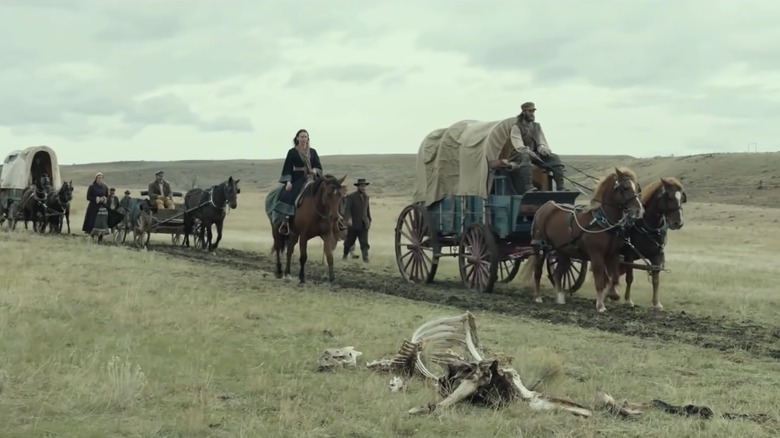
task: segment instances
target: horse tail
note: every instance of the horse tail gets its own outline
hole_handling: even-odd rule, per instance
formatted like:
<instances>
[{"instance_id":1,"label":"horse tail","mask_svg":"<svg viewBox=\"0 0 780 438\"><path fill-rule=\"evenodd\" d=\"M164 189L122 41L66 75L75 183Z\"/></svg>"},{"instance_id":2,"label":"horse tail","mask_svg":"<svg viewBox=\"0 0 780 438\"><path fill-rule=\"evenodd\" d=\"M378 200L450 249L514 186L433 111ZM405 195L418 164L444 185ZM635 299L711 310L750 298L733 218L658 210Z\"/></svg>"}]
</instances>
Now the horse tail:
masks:
<instances>
[{"instance_id":1,"label":"horse tail","mask_svg":"<svg viewBox=\"0 0 780 438\"><path fill-rule=\"evenodd\" d=\"M532 218L530 230L531 243L534 248L534 254L528 257L522 265L517 277L519 281L528 284L532 283L533 274L539 255L541 248L533 244L534 239L537 235L536 225L539 214L545 206L552 201L548 201L538 209Z\"/></svg>"},{"instance_id":2,"label":"horse tail","mask_svg":"<svg viewBox=\"0 0 780 438\"><path fill-rule=\"evenodd\" d=\"M530 284L532 280L534 270L538 255L530 255L524 262L521 266L520 270L517 275L517 280L523 283Z\"/></svg>"}]
</instances>

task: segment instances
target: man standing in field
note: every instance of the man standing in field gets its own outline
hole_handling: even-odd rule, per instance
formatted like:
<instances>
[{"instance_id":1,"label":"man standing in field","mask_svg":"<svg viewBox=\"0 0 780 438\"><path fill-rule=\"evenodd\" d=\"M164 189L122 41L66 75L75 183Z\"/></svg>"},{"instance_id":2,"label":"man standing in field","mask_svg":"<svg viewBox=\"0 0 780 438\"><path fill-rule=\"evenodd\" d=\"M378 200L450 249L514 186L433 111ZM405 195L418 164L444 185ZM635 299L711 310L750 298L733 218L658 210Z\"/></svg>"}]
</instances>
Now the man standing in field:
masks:
<instances>
[{"instance_id":1,"label":"man standing in field","mask_svg":"<svg viewBox=\"0 0 780 438\"><path fill-rule=\"evenodd\" d=\"M157 179L149 184L148 191L149 200L156 205L157 209L174 209L175 205L172 198L172 191L168 182L164 180L164 173L161 169L155 175Z\"/></svg>"},{"instance_id":2,"label":"man standing in field","mask_svg":"<svg viewBox=\"0 0 780 438\"><path fill-rule=\"evenodd\" d=\"M372 222L369 204L369 198L365 191L366 187L370 184L363 178L359 178L354 185L357 186L357 190L347 196L344 210L347 229L347 235L344 244L343 259L346 259L354 245L356 240L359 240L363 261L368 262L368 253L370 246L368 240L368 231Z\"/></svg>"},{"instance_id":3,"label":"man standing in field","mask_svg":"<svg viewBox=\"0 0 780 438\"><path fill-rule=\"evenodd\" d=\"M521 105L521 112L517 117L517 122L512 126L510 134L513 150L509 157L509 161L515 164L511 173L511 178L517 194L522 194L534 190L532 174L532 164L545 168L550 168L558 191L566 191L564 184L564 166L557 155L551 152L540 124L535 121L535 104L531 102L526 102Z\"/></svg>"}]
</instances>

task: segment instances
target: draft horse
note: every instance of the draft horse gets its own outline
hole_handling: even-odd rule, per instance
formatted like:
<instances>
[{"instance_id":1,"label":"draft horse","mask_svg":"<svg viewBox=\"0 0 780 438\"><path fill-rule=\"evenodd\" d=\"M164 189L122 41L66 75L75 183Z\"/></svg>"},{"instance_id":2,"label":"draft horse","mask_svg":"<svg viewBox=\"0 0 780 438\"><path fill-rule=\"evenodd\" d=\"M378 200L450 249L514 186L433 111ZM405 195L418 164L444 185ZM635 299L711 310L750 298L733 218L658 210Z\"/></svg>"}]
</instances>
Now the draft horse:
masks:
<instances>
[{"instance_id":1,"label":"draft horse","mask_svg":"<svg viewBox=\"0 0 780 438\"><path fill-rule=\"evenodd\" d=\"M633 171L627 168L615 168L615 171L603 177L597 184L590 206L576 206L560 204L550 201L541 206L535 214L531 228L531 243L535 252L528 260L529 265L533 264L534 290L534 302L542 302L540 294L540 283L543 265L546 258L554 255L558 262L553 273L553 281L557 295L557 304L565 304L565 296L561 284L562 276L568 271L572 257L590 261L593 267L596 292L596 307L598 312L604 312L606 308L604 302L608 279L617 277L620 252L623 244L623 232L635 220L641 218L645 209L639 200L640 190L636 175Z\"/></svg>"},{"instance_id":2,"label":"draft horse","mask_svg":"<svg viewBox=\"0 0 780 438\"><path fill-rule=\"evenodd\" d=\"M618 294L619 276L625 274L626 284L624 299L626 304L632 307L635 305L631 299L631 286L634 278L631 264L638 259L643 258L648 260L652 266L662 268L665 262L664 249L667 237L667 230L679 230L684 226L682 207L687 201L687 196L681 182L674 177L667 177L651 182L642 195L641 200L644 210L644 215L632 225L628 231L626 246L624 245L622 253L625 264L621 264L618 275L611 279L611 288L614 294ZM653 292L652 301L654 309L663 310L659 297L659 282L660 272L654 268L651 272Z\"/></svg>"},{"instance_id":3,"label":"draft horse","mask_svg":"<svg viewBox=\"0 0 780 438\"><path fill-rule=\"evenodd\" d=\"M276 278L282 278L282 269L280 255L282 251L286 251L286 267L284 273L284 278L289 278L292 254L295 245L300 242L300 268L298 277L301 284L305 283L305 265L308 257L307 252L307 245L309 240L315 237L320 237L323 241L323 246L328 266L328 278L331 283L335 280L333 264L333 254L337 237L334 229L341 221L340 207L342 198L341 189L342 184L346 177L339 179L332 175L328 174L316 178L305 186L299 196L294 216L290 220L290 235L283 235L279 233L278 226L272 224L272 234L274 241L273 249L276 256ZM273 190L268 197L274 195Z\"/></svg>"},{"instance_id":4,"label":"draft horse","mask_svg":"<svg viewBox=\"0 0 780 438\"><path fill-rule=\"evenodd\" d=\"M68 234L71 234L69 221L70 203L73 197L73 189L72 181L64 182L58 192L53 192L48 195L47 205L50 211L47 215L50 232L58 234L62 232L63 220L67 223Z\"/></svg>"},{"instance_id":5,"label":"draft horse","mask_svg":"<svg viewBox=\"0 0 780 438\"><path fill-rule=\"evenodd\" d=\"M51 180L47 175L43 175L29 187L22 192L19 208L23 214L25 229L28 229L28 221L32 222L34 231L42 233L45 231L46 225L47 202L52 190L52 185ZM15 229L16 223L14 219L12 229Z\"/></svg>"},{"instance_id":6,"label":"draft horse","mask_svg":"<svg viewBox=\"0 0 780 438\"><path fill-rule=\"evenodd\" d=\"M184 199L184 238L181 246L189 247L189 235L193 233L195 219L199 219L201 226L198 230L202 249L215 252L222 237L223 225L226 214L226 206L229 205L231 209L237 209L237 196L240 192L238 185L240 179L233 179L231 175L227 180L213 186L207 190L200 188L194 188L186 192ZM217 233L216 241L212 243L212 224L216 225Z\"/></svg>"}]
</instances>

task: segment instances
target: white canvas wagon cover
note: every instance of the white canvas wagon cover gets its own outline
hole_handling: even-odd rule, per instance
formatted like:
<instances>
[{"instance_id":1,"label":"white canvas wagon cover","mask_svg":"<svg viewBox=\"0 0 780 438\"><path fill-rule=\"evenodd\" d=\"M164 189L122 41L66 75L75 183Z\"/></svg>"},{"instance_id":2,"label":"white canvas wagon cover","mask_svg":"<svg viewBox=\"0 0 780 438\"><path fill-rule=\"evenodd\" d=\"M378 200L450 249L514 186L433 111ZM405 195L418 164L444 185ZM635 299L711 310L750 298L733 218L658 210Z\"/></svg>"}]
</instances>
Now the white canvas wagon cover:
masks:
<instances>
[{"instance_id":1,"label":"white canvas wagon cover","mask_svg":"<svg viewBox=\"0 0 780 438\"><path fill-rule=\"evenodd\" d=\"M511 128L516 122L516 116L498 121L462 120L447 127L434 130L424 138L419 148L417 157L415 190L413 196L414 202L424 202L427 207L449 195L473 195L487 198L489 185L492 183L488 166L489 161L507 158L512 148L510 136Z\"/></svg>"},{"instance_id":2,"label":"white canvas wagon cover","mask_svg":"<svg viewBox=\"0 0 780 438\"><path fill-rule=\"evenodd\" d=\"M62 184L59 166L56 154L52 149L47 146L34 146L21 150L17 150L8 154L4 160L1 174L0 175L0 189L23 189L28 187L33 184L34 178L39 178L43 172L50 176L53 187L59 188Z\"/></svg>"}]
</instances>

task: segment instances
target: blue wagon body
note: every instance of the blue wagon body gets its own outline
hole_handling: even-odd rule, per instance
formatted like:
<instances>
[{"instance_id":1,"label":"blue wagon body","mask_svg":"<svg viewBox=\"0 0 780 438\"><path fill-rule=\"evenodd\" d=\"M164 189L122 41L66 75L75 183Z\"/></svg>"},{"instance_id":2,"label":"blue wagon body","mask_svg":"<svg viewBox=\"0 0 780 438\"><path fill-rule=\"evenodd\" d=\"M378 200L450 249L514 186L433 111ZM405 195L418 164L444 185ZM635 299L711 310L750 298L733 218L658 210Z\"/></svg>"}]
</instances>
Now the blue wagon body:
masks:
<instances>
[{"instance_id":1,"label":"blue wagon body","mask_svg":"<svg viewBox=\"0 0 780 438\"><path fill-rule=\"evenodd\" d=\"M486 200L478 196L471 195L461 196L448 196L427 207L432 223L440 236L452 236L460 234L470 225L475 222L486 223L497 238L525 241L530 241L530 233L533 217L538 207L550 200L561 203L574 203L580 192L533 192L522 195L513 195L509 189L509 181L505 175L495 175L493 189Z\"/></svg>"}]
</instances>

